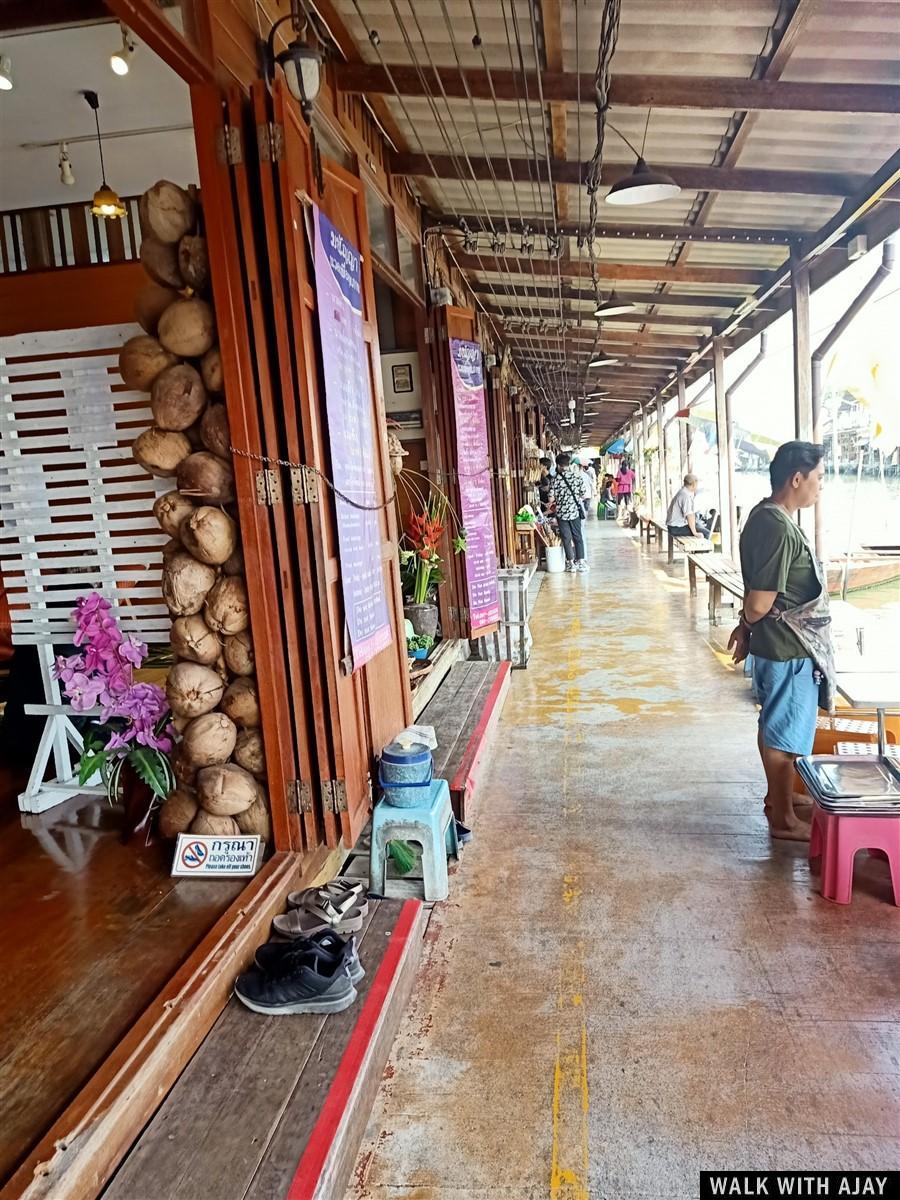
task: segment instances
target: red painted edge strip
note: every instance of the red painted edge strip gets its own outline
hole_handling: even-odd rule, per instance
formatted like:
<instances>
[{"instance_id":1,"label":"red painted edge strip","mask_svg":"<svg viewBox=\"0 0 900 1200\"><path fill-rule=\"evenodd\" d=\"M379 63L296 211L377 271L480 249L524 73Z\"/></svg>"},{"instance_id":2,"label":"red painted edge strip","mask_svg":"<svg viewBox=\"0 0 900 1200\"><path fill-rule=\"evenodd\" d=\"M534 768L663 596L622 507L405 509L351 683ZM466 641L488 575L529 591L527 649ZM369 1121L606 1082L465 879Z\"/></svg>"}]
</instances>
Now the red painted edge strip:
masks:
<instances>
[{"instance_id":1,"label":"red painted edge strip","mask_svg":"<svg viewBox=\"0 0 900 1200\"><path fill-rule=\"evenodd\" d=\"M471 774L480 754L481 744L495 715L495 709L500 695L507 684L511 669L511 663L506 661L501 663L497 676L488 694L487 700L478 723L473 732L467 745L459 767L450 785L451 792L461 792L467 788Z\"/></svg>"},{"instance_id":2,"label":"red painted edge strip","mask_svg":"<svg viewBox=\"0 0 900 1200\"><path fill-rule=\"evenodd\" d=\"M318 1119L312 1131L284 1200L312 1200L360 1072L365 1055L373 1038L390 990L398 972L421 907L420 900L409 900L404 903L384 956L373 980L330 1087Z\"/></svg>"}]
</instances>

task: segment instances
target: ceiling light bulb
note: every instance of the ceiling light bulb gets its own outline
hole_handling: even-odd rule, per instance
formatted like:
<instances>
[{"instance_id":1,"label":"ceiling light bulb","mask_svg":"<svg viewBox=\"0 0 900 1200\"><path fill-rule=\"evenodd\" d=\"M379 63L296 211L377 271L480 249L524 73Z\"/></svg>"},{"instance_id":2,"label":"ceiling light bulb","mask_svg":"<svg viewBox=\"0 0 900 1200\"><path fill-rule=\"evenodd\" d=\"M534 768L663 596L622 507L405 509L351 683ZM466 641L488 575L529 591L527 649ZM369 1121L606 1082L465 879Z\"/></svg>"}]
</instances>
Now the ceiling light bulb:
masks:
<instances>
[{"instance_id":1,"label":"ceiling light bulb","mask_svg":"<svg viewBox=\"0 0 900 1200\"><path fill-rule=\"evenodd\" d=\"M11 60L7 55L0 58L0 90L8 91L13 89L13 83L11 65Z\"/></svg>"},{"instance_id":2,"label":"ceiling light bulb","mask_svg":"<svg viewBox=\"0 0 900 1200\"><path fill-rule=\"evenodd\" d=\"M76 179L74 171L66 142L61 142L59 146L59 156L58 163L60 175L60 181L67 186L74 186Z\"/></svg>"},{"instance_id":3,"label":"ceiling light bulb","mask_svg":"<svg viewBox=\"0 0 900 1200\"><path fill-rule=\"evenodd\" d=\"M131 39L126 27L121 25L122 47L110 56L110 67L117 76L124 76L129 73L130 65L130 60L135 51L135 43Z\"/></svg>"}]
</instances>

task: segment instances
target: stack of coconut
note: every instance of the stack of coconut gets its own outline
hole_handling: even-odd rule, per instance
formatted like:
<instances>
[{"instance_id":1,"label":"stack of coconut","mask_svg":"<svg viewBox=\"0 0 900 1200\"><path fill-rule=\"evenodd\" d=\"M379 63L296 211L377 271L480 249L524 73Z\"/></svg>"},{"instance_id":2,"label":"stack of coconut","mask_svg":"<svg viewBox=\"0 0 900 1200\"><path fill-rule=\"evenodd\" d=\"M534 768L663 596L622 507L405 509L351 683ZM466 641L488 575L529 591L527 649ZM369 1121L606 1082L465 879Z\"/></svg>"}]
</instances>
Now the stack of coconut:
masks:
<instances>
[{"instance_id":1,"label":"stack of coconut","mask_svg":"<svg viewBox=\"0 0 900 1200\"><path fill-rule=\"evenodd\" d=\"M168 674L166 691L180 737L173 764L178 785L163 804L159 828L166 837L189 831L217 835L253 833L271 837L252 639L236 509L229 434L214 311L210 301L207 244L201 232L202 215L196 197L174 184L161 180L142 196L140 206L142 233L141 260L150 281L136 297L136 316L146 335L131 338L122 348L119 369L126 385L148 393L155 423L138 436L132 448L136 461L152 475L174 479L174 488L154 503L154 515L171 539L164 548L162 591L173 620L171 641L177 662Z\"/></svg>"}]
</instances>

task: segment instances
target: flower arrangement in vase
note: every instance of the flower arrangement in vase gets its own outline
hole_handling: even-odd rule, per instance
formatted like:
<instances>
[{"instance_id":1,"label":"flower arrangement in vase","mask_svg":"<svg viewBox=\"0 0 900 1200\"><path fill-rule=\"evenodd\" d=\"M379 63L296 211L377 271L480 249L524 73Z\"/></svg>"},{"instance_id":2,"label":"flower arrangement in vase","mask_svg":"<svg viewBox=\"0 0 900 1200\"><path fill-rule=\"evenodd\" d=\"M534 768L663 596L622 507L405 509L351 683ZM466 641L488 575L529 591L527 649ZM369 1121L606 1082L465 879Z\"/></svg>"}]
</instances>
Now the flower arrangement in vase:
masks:
<instances>
[{"instance_id":1,"label":"flower arrangement in vase","mask_svg":"<svg viewBox=\"0 0 900 1200\"><path fill-rule=\"evenodd\" d=\"M111 804L123 799L127 809L135 791L127 771L145 786L145 798L136 800L143 813L126 812L126 818L134 830L148 828L153 811L176 785L168 755L174 748L170 709L163 689L151 683L134 682L134 670L142 665L148 652L145 642L123 634L111 610L111 604L101 593L92 591L79 598L72 615L76 626L73 642L81 653L56 658L54 673L74 711L88 714L99 706L100 712L84 735L82 753L78 768L78 781L84 787L98 772Z\"/></svg>"}]
</instances>

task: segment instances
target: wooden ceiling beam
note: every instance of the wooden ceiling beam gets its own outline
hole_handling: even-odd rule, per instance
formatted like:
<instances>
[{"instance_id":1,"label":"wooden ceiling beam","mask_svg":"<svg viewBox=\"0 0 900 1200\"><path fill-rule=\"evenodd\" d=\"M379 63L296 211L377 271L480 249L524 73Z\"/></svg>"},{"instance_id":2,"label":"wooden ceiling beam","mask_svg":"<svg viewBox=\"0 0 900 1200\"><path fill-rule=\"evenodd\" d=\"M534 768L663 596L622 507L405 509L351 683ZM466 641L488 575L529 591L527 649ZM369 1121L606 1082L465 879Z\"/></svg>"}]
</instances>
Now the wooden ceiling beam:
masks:
<instances>
[{"instance_id":1,"label":"wooden ceiling beam","mask_svg":"<svg viewBox=\"0 0 900 1200\"><path fill-rule=\"evenodd\" d=\"M789 245L803 236L802 232L784 229L718 226L666 225L619 224L601 222L596 225L596 238L641 241L695 241L721 243L774 245ZM458 214L459 227L454 223L450 228L455 232L464 222L471 232L492 233L495 225L505 219L497 214L492 225L482 214ZM570 223L559 223L558 231L561 235L576 238L586 232L586 226ZM426 217L425 227L447 227L446 219L432 213ZM535 229L543 225L542 218L534 217L530 222Z\"/></svg>"},{"instance_id":2,"label":"wooden ceiling beam","mask_svg":"<svg viewBox=\"0 0 900 1200\"><path fill-rule=\"evenodd\" d=\"M610 104L622 107L757 111L894 114L900 110L900 86L892 84L852 84L836 82L792 82L687 75L651 76L630 74L613 76L610 87ZM346 92L389 95L422 96L430 95L491 100L491 84L498 100L524 100L538 96L537 73L492 68L489 75L485 69L466 69L464 73L455 67L419 68L406 62L386 65L353 62L338 65L337 78L339 87ZM545 102L575 104L594 94L594 74L542 70L541 85Z\"/></svg>"},{"instance_id":3,"label":"wooden ceiling beam","mask_svg":"<svg viewBox=\"0 0 900 1200\"><path fill-rule=\"evenodd\" d=\"M638 335L641 331L626 326L637 325L670 326L682 329L681 337L688 338L700 336L693 331L700 329L711 330L719 321L704 316L683 317L654 314L629 314L618 317L608 317L603 322L603 330L614 330L630 335ZM497 318L508 317L512 314L507 310L484 302L483 309L491 316Z\"/></svg>"},{"instance_id":4,"label":"wooden ceiling beam","mask_svg":"<svg viewBox=\"0 0 900 1200\"><path fill-rule=\"evenodd\" d=\"M544 68L557 73L563 73L563 61L560 0L538 0L544 46ZM549 104L551 151L555 158L562 160L567 158L568 143L567 124L567 109L565 103L556 101ZM558 186L554 189L557 221L566 221L569 216L569 197L565 186Z\"/></svg>"},{"instance_id":5,"label":"wooden ceiling beam","mask_svg":"<svg viewBox=\"0 0 900 1200\"><path fill-rule=\"evenodd\" d=\"M639 305L656 305L662 303L675 307L698 308L724 308L732 311L744 297L697 293L668 293L621 291L618 296ZM559 301L559 288L549 285L496 284L491 285L476 281L471 288L477 294L514 299L523 304L539 300ZM563 285L562 296L563 301L596 302L592 289Z\"/></svg>"},{"instance_id":6,"label":"wooden ceiling beam","mask_svg":"<svg viewBox=\"0 0 900 1200\"><path fill-rule=\"evenodd\" d=\"M1 0L0 5L0 34L24 34L35 30L63 29L69 27L113 22L116 18L101 0L42 0L38 5L32 0Z\"/></svg>"},{"instance_id":7,"label":"wooden ceiling beam","mask_svg":"<svg viewBox=\"0 0 900 1200\"><path fill-rule=\"evenodd\" d=\"M602 282L628 279L652 281L657 283L674 281L700 283L757 284L767 281L771 272L764 269L711 265L678 265L610 262L602 258L598 264L598 273ZM525 259L481 253L477 255L455 255L459 268L470 272L535 275L578 279L591 278L591 264L584 260L558 261L534 257ZM527 291L527 285L522 285L523 297ZM640 317L631 315L636 321Z\"/></svg>"}]
</instances>

